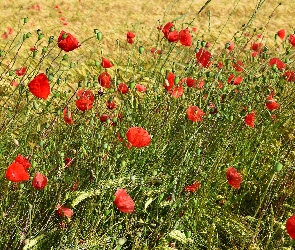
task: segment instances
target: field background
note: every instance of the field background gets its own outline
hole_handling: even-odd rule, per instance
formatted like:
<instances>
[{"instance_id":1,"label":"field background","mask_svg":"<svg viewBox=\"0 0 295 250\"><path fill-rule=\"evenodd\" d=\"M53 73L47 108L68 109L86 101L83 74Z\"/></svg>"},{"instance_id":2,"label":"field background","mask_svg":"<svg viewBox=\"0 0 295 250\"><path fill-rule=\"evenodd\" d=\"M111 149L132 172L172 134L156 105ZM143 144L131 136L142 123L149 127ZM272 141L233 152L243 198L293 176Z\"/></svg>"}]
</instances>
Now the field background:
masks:
<instances>
[{"instance_id":1,"label":"field background","mask_svg":"<svg viewBox=\"0 0 295 250\"><path fill-rule=\"evenodd\" d=\"M17 29L17 21L24 17L29 16L29 25L25 27L27 31L34 32L39 28L43 31L50 32L56 35L63 29L75 35L79 41L93 35L93 29L96 28L102 32L104 36L103 48L107 49L112 48L116 45L116 39L126 40L126 30L135 32L138 40L144 43L148 40L151 33L155 32L160 20L160 24L164 25L169 21L177 20L177 26L182 23L184 27L193 20L192 26L198 29L197 34L204 35L204 38L212 44L218 37L217 44L223 44L228 40L232 38L235 32L241 30L242 25L247 23L259 3L263 4L253 21L253 27L258 29L262 27L261 34L265 35L265 39L272 38L279 29L283 28L292 33L294 26L292 19L295 15L295 1L291 0L274 1L274 0L263 1L247 0L216 0L208 1L202 0L194 1L182 0L170 1L156 0L144 1L140 0L118 1L101 0L101 1L82 0L60 1L30 1L26 0L20 1L4 0L2 4L0 16L1 20L1 31L5 32L8 26ZM208 3L199 15L197 14L206 3ZM40 7L40 11L35 7L38 3ZM282 4L276 8L280 2ZM67 25L63 25L66 21ZM271 19L268 18L272 15Z\"/></svg>"}]
</instances>

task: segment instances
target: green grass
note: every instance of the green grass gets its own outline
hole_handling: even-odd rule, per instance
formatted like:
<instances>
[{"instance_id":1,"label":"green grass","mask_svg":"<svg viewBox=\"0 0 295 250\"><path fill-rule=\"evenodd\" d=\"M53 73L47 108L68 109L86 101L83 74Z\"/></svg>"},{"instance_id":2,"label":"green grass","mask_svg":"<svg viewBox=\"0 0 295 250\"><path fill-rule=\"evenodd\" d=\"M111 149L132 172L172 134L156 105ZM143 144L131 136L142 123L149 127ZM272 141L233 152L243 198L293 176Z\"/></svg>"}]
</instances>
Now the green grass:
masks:
<instances>
[{"instance_id":1,"label":"green grass","mask_svg":"<svg viewBox=\"0 0 295 250\"><path fill-rule=\"evenodd\" d=\"M67 31L67 27L49 26L40 27L45 37L38 40L38 34L20 20L19 27L9 39L0 41L1 58L0 79L0 155L1 166L0 249L172 249L174 244L177 249L292 249L294 242L287 233L285 227L286 220L295 213L294 198L294 162L295 158L294 137L294 82L286 81L283 72L294 69L293 48L287 38L283 41L273 39L274 33L265 33L269 40L258 39L256 35L266 30L267 22L259 29L251 25L240 28L232 40L236 45L232 52L223 47L229 38L223 40L222 27L209 26L216 38L206 35L206 29L193 33L193 46L185 47L178 43L169 43L156 27L145 27L153 31L150 36L145 36L138 30L134 45L128 44L125 37L109 45L109 39L116 41L118 33L98 41L93 33L82 36L76 32L71 32L80 42L85 41L80 48L67 53L57 48L57 38L61 29ZM189 88L183 83L184 94L178 98L172 97L163 86L168 73L173 71L179 79L187 77L206 81L203 88ZM30 181L14 184L5 178L5 172L18 154L27 156L32 165L29 169ZM135 126L146 128L153 141L148 147L127 149L126 131ZM38 99L31 94L27 85L40 72L45 72L50 80L51 92L47 100ZM114 194L118 188L125 188L135 203L135 211L130 214L121 213L114 205ZM94 107L82 113L75 105L76 92L80 89L90 89L95 95ZM101 57L107 57L115 66L107 70L113 78L110 89L102 88L96 78L104 70L100 65ZM196 63L196 52L205 45L209 41L212 46L206 49L212 53L212 64L207 70ZM237 168L243 179L240 189L235 189L227 183L226 172L230 166ZM147 93L140 93L130 86L129 94L123 95L117 91L117 85L122 82L132 86L134 82L147 86ZM203 121L192 123L187 116L187 108L193 105L205 111ZM48 185L42 190L35 190L32 185L33 176L38 171L48 177ZM252 58L250 44L258 40L269 46L261 56ZM58 204L65 205L73 210L74 216L70 218L59 217L55 211ZM274 90L276 102L281 106L270 112L266 107L266 99ZM269 65L269 60L276 57L287 63L285 69L281 72ZM251 111L255 111L256 119L254 128L247 126L243 120ZM74 120L74 125L66 124L63 118L64 107L69 108ZM230 73L243 77L243 82L239 85L227 84ZM242 60L244 65L244 72L236 72L229 59ZM194 17L186 17L186 21L181 18L175 22L176 29L181 30ZM186 192L185 187L198 181L202 186L194 192ZM122 113L123 119L110 118L103 124L99 118L103 113L115 117ZM182 5L179 0L167 6L167 16L172 15L176 4ZM16 76L15 70L23 66L28 69L23 77ZM110 99L114 100L117 109L108 110L105 103ZM162 53L154 57L150 51L151 46L161 49ZM72 166L65 168L64 157L73 158ZM91 18L95 7L83 9L88 13L84 18ZM281 171L274 171L277 162L284 166ZM28 49L34 45L38 50L36 56ZM270 10L263 5L257 15ZM209 103L213 103L219 112L213 113ZM222 70L216 67L217 62L223 62ZM54 35L53 43L47 43L50 35ZM19 83L17 87L9 86L12 81ZM139 53L139 46L144 46L144 53ZM117 139L118 131L123 138L122 142ZM23 39L30 30L31 37ZM286 27L287 35L293 32ZM129 30L126 25L120 31ZM72 189L78 181L78 189ZM48 16L57 14L49 11ZM223 82L223 89L217 86Z\"/></svg>"}]
</instances>

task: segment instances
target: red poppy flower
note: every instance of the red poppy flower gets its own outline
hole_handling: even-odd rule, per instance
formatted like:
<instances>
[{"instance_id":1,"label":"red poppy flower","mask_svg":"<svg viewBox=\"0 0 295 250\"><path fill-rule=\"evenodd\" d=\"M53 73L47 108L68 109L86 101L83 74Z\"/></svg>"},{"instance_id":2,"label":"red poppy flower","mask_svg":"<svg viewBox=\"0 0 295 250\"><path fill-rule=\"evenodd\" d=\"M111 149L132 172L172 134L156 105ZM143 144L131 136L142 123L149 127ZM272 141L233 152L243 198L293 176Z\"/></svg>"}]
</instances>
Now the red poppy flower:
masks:
<instances>
[{"instance_id":1,"label":"red poppy flower","mask_svg":"<svg viewBox=\"0 0 295 250\"><path fill-rule=\"evenodd\" d=\"M170 33L172 28L174 27L174 24L170 22L168 22L162 29L162 31L165 37L167 37L169 33Z\"/></svg>"},{"instance_id":2,"label":"red poppy flower","mask_svg":"<svg viewBox=\"0 0 295 250\"><path fill-rule=\"evenodd\" d=\"M135 87L138 92L142 93L146 92L146 87L142 85L138 84L137 83Z\"/></svg>"},{"instance_id":3,"label":"red poppy flower","mask_svg":"<svg viewBox=\"0 0 295 250\"><path fill-rule=\"evenodd\" d=\"M228 78L228 82L229 84L232 83L233 77L234 79L234 74L230 74Z\"/></svg>"},{"instance_id":4,"label":"red poppy flower","mask_svg":"<svg viewBox=\"0 0 295 250\"><path fill-rule=\"evenodd\" d=\"M67 52L74 50L79 47L81 46L75 37L69 33L64 32L66 31L61 31L61 32L58 38L58 47ZM64 38L63 39L64 33L66 37Z\"/></svg>"},{"instance_id":5,"label":"red poppy flower","mask_svg":"<svg viewBox=\"0 0 295 250\"><path fill-rule=\"evenodd\" d=\"M65 168L71 167L69 166L73 163L73 159L67 157L63 160L65 160Z\"/></svg>"},{"instance_id":6,"label":"red poppy flower","mask_svg":"<svg viewBox=\"0 0 295 250\"><path fill-rule=\"evenodd\" d=\"M202 110L195 106L190 106L187 110L187 115L188 119L192 121L193 122L201 122L205 114Z\"/></svg>"},{"instance_id":7,"label":"red poppy flower","mask_svg":"<svg viewBox=\"0 0 295 250\"><path fill-rule=\"evenodd\" d=\"M216 106L213 102L210 102L209 106L210 110L209 114L210 112L210 114L214 114L218 113L218 110Z\"/></svg>"},{"instance_id":8,"label":"red poppy flower","mask_svg":"<svg viewBox=\"0 0 295 250\"><path fill-rule=\"evenodd\" d=\"M15 81L13 81L9 84L12 86L17 87L19 84Z\"/></svg>"},{"instance_id":9,"label":"red poppy flower","mask_svg":"<svg viewBox=\"0 0 295 250\"><path fill-rule=\"evenodd\" d=\"M123 94L125 94L129 92L129 88L128 85L127 85L124 83L120 83L118 87L118 91Z\"/></svg>"},{"instance_id":10,"label":"red poppy flower","mask_svg":"<svg viewBox=\"0 0 295 250\"><path fill-rule=\"evenodd\" d=\"M15 71L18 76L23 76L24 75L26 71L26 67L21 67L23 68L18 69Z\"/></svg>"},{"instance_id":11,"label":"red poppy flower","mask_svg":"<svg viewBox=\"0 0 295 250\"><path fill-rule=\"evenodd\" d=\"M56 207L56 212L59 217L66 217L70 218L72 217L74 213L72 209L68 208L63 205L58 204Z\"/></svg>"},{"instance_id":12,"label":"red poppy flower","mask_svg":"<svg viewBox=\"0 0 295 250\"><path fill-rule=\"evenodd\" d=\"M196 87L196 80L192 79L194 78L189 77L186 79L186 83L188 87Z\"/></svg>"},{"instance_id":13,"label":"red poppy flower","mask_svg":"<svg viewBox=\"0 0 295 250\"><path fill-rule=\"evenodd\" d=\"M255 112L253 111L247 115L246 116L244 120L245 124L253 128L254 128L254 124L256 119Z\"/></svg>"},{"instance_id":14,"label":"red poppy flower","mask_svg":"<svg viewBox=\"0 0 295 250\"><path fill-rule=\"evenodd\" d=\"M270 110L274 110L278 108L279 108L279 106L273 98L273 94L270 94L267 98L266 102L266 106L268 109L268 110L272 111Z\"/></svg>"},{"instance_id":15,"label":"red poppy flower","mask_svg":"<svg viewBox=\"0 0 295 250\"><path fill-rule=\"evenodd\" d=\"M164 35L169 42L177 42L179 40L179 36L178 31L174 28L174 24L173 24L170 22L169 22L163 27L162 31L164 34Z\"/></svg>"},{"instance_id":16,"label":"red poppy flower","mask_svg":"<svg viewBox=\"0 0 295 250\"><path fill-rule=\"evenodd\" d=\"M111 76L106 72L101 73L98 77L98 81L101 86L106 88L110 88L111 78Z\"/></svg>"},{"instance_id":17,"label":"red poppy flower","mask_svg":"<svg viewBox=\"0 0 295 250\"><path fill-rule=\"evenodd\" d=\"M71 190L76 191L78 189L79 183L77 180L73 185L71 189Z\"/></svg>"},{"instance_id":18,"label":"red poppy flower","mask_svg":"<svg viewBox=\"0 0 295 250\"><path fill-rule=\"evenodd\" d=\"M41 98L45 100L47 99L50 93L50 88L49 81L45 73L40 73L28 84L29 90L33 95L39 98Z\"/></svg>"},{"instance_id":19,"label":"red poppy flower","mask_svg":"<svg viewBox=\"0 0 295 250\"><path fill-rule=\"evenodd\" d=\"M218 62L217 64L217 68L220 69L224 66L223 65L222 62Z\"/></svg>"},{"instance_id":20,"label":"red poppy flower","mask_svg":"<svg viewBox=\"0 0 295 250\"><path fill-rule=\"evenodd\" d=\"M234 85L239 85L243 80L243 78L241 77L236 77L234 80Z\"/></svg>"},{"instance_id":21,"label":"red poppy flower","mask_svg":"<svg viewBox=\"0 0 295 250\"><path fill-rule=\"evenodd\" d=\"M180 31L179 34L179 39L181 44L185 46L191 46L192 44L192 38L188 29L188 28L185 29Z\"/></svg>"},{"instance_id":22,"label":"red poppy flower","mask_svg":"<svg viewBox=\"0 0 295 250\"><path fill-rule=\"evenodd\" d=\"M33 47L31 47L30 50L32 52L36 50L37 50L35 46Z\"/></svg>"},{"instance_id":23,"label":"red poppy flower","mask_svg":"<svg viewBox=\"0 0 295 250\"><path fill-rule=\"evenodd\" d=\"M295 46L295 35L294 34L290 34L289 39L289 41L294 48Z\"/></svg>"},{"instance_id":24,"label":"red poppy flower","mask_svg":"<svg viewBox=\"0 0 295 250\"><path fill-rule=\"evenodd\" d=\"M130 127L126 133L126 137L128 141L133 147L137 147L138 148L148 146L151 142L151 138L147 131L144 129L140 127Z\"/></svg>"},{"instance_id":25,"label":"red poppy flower","mask_svg":"<svg viewBox=\"0 0 295 250\"><path fill-rule=\"evenodd\" d=\"M125 189L118 189L115 193L115 198L114 203L115 205L121 212L126 213L132 213L134 210L134 202L131 197L127 193Z\"/></svg>"},{"instance_id":26,"label":"red poppy flower","mask_svg":"<svg viewBox=\"0 0 295 250\"><path fill-rule=\"evenodd\" d=\"M196 53L196 56L197 62L201 64L204 68L208 68L211 64L210 60L211 56L211 53L208 51L201 49Z\"/></svg>"},{"instance_id":27,"label":"red poppy flower","mask_svg":"<svg viewBox=\"0 0 295 250\"><path fill-rule=\"evenodd\" d=\"M79 110L83 111L90 110L92 108L93 102L86 98L81 98L77 100L76 101L76 106Z\"/></svg>"},{"instance_id":28,"label":"red poppy flower","mask_svg":"<svg viewBox=\"0 0 295 250\"><path fill-rule=\"evenodd\" d=\"M195 32L197 32L197 28L196 27L192 27L192 31Z\"/></svg>"},{"instance_id":29,"label":"red poppy flower","mask_svg":"<svg viewBox=\"0 0 295 250\"><path fill-rule=\"evenodd\" d=\"M133 32L129 32L128 30L127 35L127 41L129 44L133 44L133 38L135 38L135 34Z\"/></svg>"},{"instance_id":30,"label":"red poppy flower","mask_svg":"<svg viewBox=\"0 0 295 250\"><path fill-rule=\"evenodd\" d=\"M29 176L28 172L25 167L21 164L16 162L14 162L7 168L5 176L6 178L7 179L13 182L18 182L27 181L29 180Z\"/></svg>"},{"instance_id":31,"label":"red poppy flower","mask_svg":"<svg viewBox=\"0 0 295 250\"><path fill-rule=\"evenodd\" d=\"M235 63L233 63L233 67L234 67L236 71L240 72L244 71L243 70L244 65L243 65L242 61L238 61Z\"/></svg>"},{"instance_id":32,"label":"red poppy flower","mask_svg":"<svg viewBox=\"0 0 295 250\"><path fill-rule=\"evenodd\" d=\"M205 83L205 81L203 79L199 81L197 87L199 88L197 89L202 89Z\"/></svg>"},{"instance_id":33,"label":"red poppy flower","mask_svg":"<svg viewBox=\"0 0 295 250\"><path fill-rule=\"evenodd\" d=\"M172 90L169 91L173 97L178 98L184 93L182 85L177 85L179 86L175 86Z\"/></svg>"},{"instance_id":34,"label":"red poppy flower","mask_svg":"<svg viewBox=\"0 0 295 250\"><path fill-rule=\"evenodd\" d=\"M291 82L295 81L295 73L292 69L291 71L287 71L284 73L284 77L285 76L287 81Z\"/></svg>"},{"instance_id":35,"label":"red poppy flower","mask_svg":"<svg viewBox=\"0 0 295 250\"><path fill-rule=\"evenodd\" d=\"M8 34L11 35L12 35L14 31L13 30L11 27L7 27L8 31Z\"/></svg>"},{"instance_id":36,"label":"red poppy flower","mask_svg":"<svg viewBox=\"0 0 295 250\"><path fill-rule=\"evenodd\" d=\"M230 184L233 188L237 189L240 188L241 182L242 182L242 178L241 174L237 172L237 170L233 167L229 167L227 171L226 176L229 186Z\"/></svg>"},{"instance_id":37,"label":"red poppy flower","mask_svg":"<svg viewBox=\"0 0 295 250\"><path fill-rule=\"evenodd\" d=\"M194 192L200 188L201 186L202 185L198 182L196 182L191 185L186 186L185 189L186 191L190 192Z\"/></svg>"},{"instance_id":38,"label":"red poppy flower","mask_svg":"<svg viewBox=\"0 0 295 250\"><path fill-rule=\"evenodd\" d=\"M106 104L108 109L112 109L111 110L116 108L115 102L107 100Z\"/></svg>"},{"instance_id":39,"label":"red poppy flower","mask_svg":"<svg viewBox=\"0 0 295 250\"><path fill-rule=\"evenodd\" d=\"M101 66L104 68L110 68L114 65L106 58L102 58Z\"/></svg>"},{"instance_id":40,"label":"red poppy flower","mask_svg":"<svg viewBox=\"0 0 295 250\"><path fill-rule=\"evenodd\" d=\"M63 111L63 115L64 121L68 124L74 124L72 117L72 115L68 109L69 108L65 108Z\"/></svg>"},{"instance_id":41,"label":"red poppy flower","mask_svg":"<svg viewBox=\"0 0 295 250\"><path fill-rule=\"evenodd\" d=\"M100 117L100 121L102 122L106 122L109 117L108 115L104 114L103 113Z\"/></svg>"},{"instance_id":42,"label":"red poppy flower","mask_svg":"<svg viewBox=\"0 0 295 250\"><path fill-rule=\"evenodd\" d=\"M163 85L167 91L171 90L173 87L174 86L175 74L171 72L169 72L167 78L167 79Z\"/></svg>"},{"instance_id":43,"label":"red poppy flower","mask_svg":"<svg viewBox=\"0 0 295 250\"><path fill-rule=\"evenodd\" d=\"M79 98L76 102L76 106L79 110L83 111L90 110L92 107L94 100L94 95L92 91L88 90L79 90L77 93L78 98Z\"/></svg>"},{"instance_id":44,"label":"red poppy flower","mask_svg":"<svg viewBox=\"0 0 295 250\"><path fill-rule=\"evenodd\" d=\"M119 140L121 143L123 139L119 131L117 134L118 141Z\"/></svg>"},{"instance_id":45,"label":"red poppy flower","mask_svg":"<svg viewBox=\"0 0 295 250\"><path fill-rule=\"evenodd\" d=\"M279 70L283 70L285 68L286 64L285 64L278 58L274 58L270 59L269 63L271 67L274 65L276 65Z\"/></svg>"},{"instance_id":46,"label":"red poppy flower","mask_svg":"<svg viewBox=\"0 0 295 250\"><path fill-rule=\"evenodd\" d=\"M251 55L252 57L256 57L259 53L256 51L254 51Z\"/></svg>"},{"instance_id":47,"label":"red poppy flower","mask_svg":"<svg viewBox=\"0 0 295 250\"><path fill-rule=\"evenodd\" d=\"M43 189L47 184L48 180L47 177L38 172L37 172L34 177L32 182L32 186L36 189L39 190Z\"/></svg>"},{"instance_id":48,"label":"red poppy flower","mask_svg":"<svg viewBox=\"0 0 295 250\"><path fill-rule=\"evenodd\" d=\"M19 163L19 164L23 165L24 168L27 169L31 167L31 163L26 159L27 158L19 154L18 155L15 159L14 161L15 163Z\"/></svg>"},{"instance_id":49,"label":"red poppy flower","mask_svg":"<svg viewBox=\"0 0 295 250\"><path fill-rule=\"evenodd\" d=\"M227 45L226 48L230 51L234 49L234 43L232 41L228 41L226 45Z\"/></svg>"},{"instance_id":50,"label":"red poppy flower","mask_svg":"<svg viewBox=\"0 0 295 250\"><path fill-rule=\"evenodd\" d=\"M235 77L234 74L230 74L228 78L228 83L230 84L234 83L234 85L238 85L242 82L243 78L241 77Z\"/></svg>"},{"instance_id":51,"label":"red poppy flower","mask_svg":"<svg viewBox=\"0 0 295 250\"><path fill-rule=\"evenodd\" d=\"M158 49L157 51L156 48L152 47L154 48L151 48L150 52L151 50L151 52L154 56L155 59L156 57L156 53L159 54L161 54L161 50Z\"/></svg>"},{"instance_id":52,"label":"red poppy flower","mask_svg":"<svg viewBox=\"0 0 295 250\"><path fill-rule=\"evenodd\" d=\"M6 32L4 32L1 37L5 40L9 39L8 38L8 33Z\"/></svg>"},{"instance_id":53,"label":"red poppy flower","mask_svg":"<svg viewBox=\"0 0 295 250\"><path fill-rule=\"evenodd\" d=\"M295 215L291 216L291 217L287 219L286 223L286 227L288 235L293 239L295 240Z\"/></svg>"},{"instance_id":54,"label":"red poppy flower","mask_svg":"<svg viewBox=\"0 0 295 250\"><path fill-rule=\"evenodd\" d=\"M259 52L263 49L264 45L261 43L253 43L255 44L251 44L251 46L252 50Z\"/></svg>"},{"instance_id":55,"label":"red poppy flower","mask_svg":"<svg viewBox=\"0 0 295 250\"><path fill-rule=\"evenodd\" d=\"M282 29L278 31L277 34L279 38L283 40L285 37L285 29Z\"/></svg>"}]
</instances>

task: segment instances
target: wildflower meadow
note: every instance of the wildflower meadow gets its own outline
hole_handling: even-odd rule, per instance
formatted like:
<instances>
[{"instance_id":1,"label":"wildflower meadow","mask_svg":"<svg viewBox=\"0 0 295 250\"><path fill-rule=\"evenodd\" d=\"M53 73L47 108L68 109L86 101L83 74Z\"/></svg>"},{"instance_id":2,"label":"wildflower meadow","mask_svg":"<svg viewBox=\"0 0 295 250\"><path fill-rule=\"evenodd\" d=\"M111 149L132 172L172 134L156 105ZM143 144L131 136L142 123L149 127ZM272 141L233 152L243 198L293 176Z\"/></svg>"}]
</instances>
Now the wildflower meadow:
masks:
<instances>
[{"instance_id":1,"label":"wildflower meadow","mask_svg":"<svg viewBox=\"0 0 295 250\"><path fill-rule=\"evenodd\" d=\"M3 0L0 30L0 212L0 249L121 249L164 250L233 249L240 250L281 249L290 250L295 248L295 128L294 124L295 110L295 34L294 17L295 3L291 1L244 1L240 0L216 1L126 1L123 8L120 1L23 1Z\"/></svg>"}]
</instances>

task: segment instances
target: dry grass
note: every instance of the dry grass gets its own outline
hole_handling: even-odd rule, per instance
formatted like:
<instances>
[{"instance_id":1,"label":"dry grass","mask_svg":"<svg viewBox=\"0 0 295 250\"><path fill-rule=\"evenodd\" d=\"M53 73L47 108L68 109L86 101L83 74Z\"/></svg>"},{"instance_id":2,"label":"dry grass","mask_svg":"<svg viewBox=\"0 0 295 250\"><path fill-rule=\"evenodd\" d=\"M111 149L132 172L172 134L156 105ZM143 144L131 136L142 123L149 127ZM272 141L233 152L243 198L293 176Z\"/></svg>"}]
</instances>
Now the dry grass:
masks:
<instances>
[{"instance_id":1,"label":"dry grass","mask_svg":"<svg viewBox=\"0 0 295 250\"><path fill-rule=\"evenodd\" d=\"M2 21L0 30L1 34L7 30L7 26L17 30L18 21L27 15L29 18L29 24L26 31L34 32L39 28L47 35L58 35L61 29L63 29L74 34L81 41L88 37L93 35L93 29L97 27L104 35L104 39L103 46L106 51L110 51L116 45L116 39L126 41L126 31L130 30L135 32L137 36L137 41L143 44L150 40L149 36L152 32L156 31L156 27L159 23L164 24L169 21L176 20L176 25L179 29L193 20L192 26L199 28L197 34L200 39L203 34L205 39L212 43L217 39L217 44L223 44L232 37L235 32L241 29L242 24L247 23L253 13L258 1L250 0L212 0L199 15L197 13L206 1L202 0L193 1L185 0L166 1L162 0L150 0L146 1L140 0L118 1L102 0L98 1L90 0L54 1L5 0L1 7L0 16ZM260 33L264 34L266 38L273 37L276 32L281 28L285 28L289 33L293 33L294 25L291 21L291 17L295 16L295 0L281 0L282 5L277 8L269 21L269 17L280 1L266 0L254 20L253 26L257 28L262 28ZM33 9L26 9L36 5L40 4L41 10ZM64 26L61 17L65 18L68 25ZM58 10L54 7L58 5ZM210 17L210 27L209 24L209 15Z\"/></svg>"}]
</instances>

